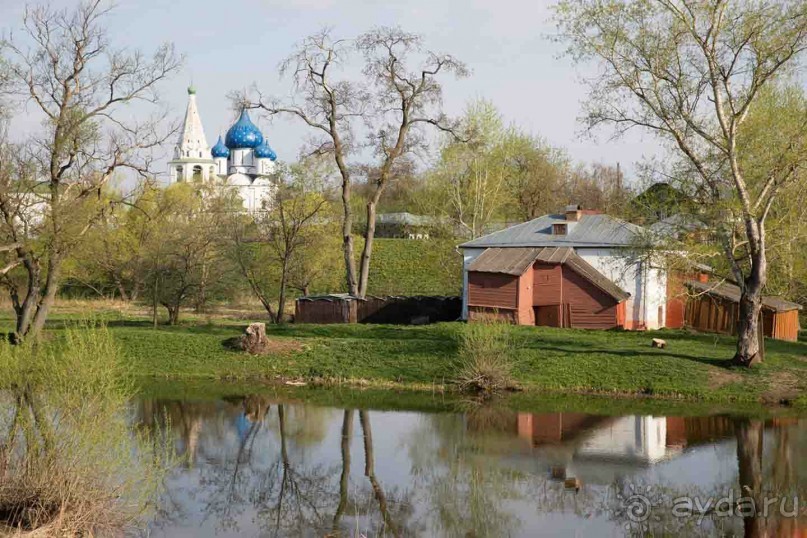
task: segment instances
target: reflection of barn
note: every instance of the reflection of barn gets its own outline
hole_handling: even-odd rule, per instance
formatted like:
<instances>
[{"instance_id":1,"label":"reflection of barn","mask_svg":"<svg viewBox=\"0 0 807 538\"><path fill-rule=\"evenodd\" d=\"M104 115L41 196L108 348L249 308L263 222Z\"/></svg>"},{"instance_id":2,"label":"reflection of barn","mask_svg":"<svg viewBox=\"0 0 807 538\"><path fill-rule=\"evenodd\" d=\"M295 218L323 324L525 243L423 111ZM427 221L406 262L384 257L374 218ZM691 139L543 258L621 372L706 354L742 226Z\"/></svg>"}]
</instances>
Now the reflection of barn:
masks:
<instances>
[{"instance_id":1,"label":"reflection of barn","mask_svg":"<svg viewBox=\"0 0 807 538\"><path fill-rule=\"evenodd\" d=\"M739 317L740 287L727 283L709 283L690 281L685 284L696 295L688 300L685 313L685 322L687 326L702 331L735 334ZM778 297L766 296L763 300L762 316L764 336L784 340L797 341L799 330L799 313L801 306Z\"/></svg>"}]
</instances>

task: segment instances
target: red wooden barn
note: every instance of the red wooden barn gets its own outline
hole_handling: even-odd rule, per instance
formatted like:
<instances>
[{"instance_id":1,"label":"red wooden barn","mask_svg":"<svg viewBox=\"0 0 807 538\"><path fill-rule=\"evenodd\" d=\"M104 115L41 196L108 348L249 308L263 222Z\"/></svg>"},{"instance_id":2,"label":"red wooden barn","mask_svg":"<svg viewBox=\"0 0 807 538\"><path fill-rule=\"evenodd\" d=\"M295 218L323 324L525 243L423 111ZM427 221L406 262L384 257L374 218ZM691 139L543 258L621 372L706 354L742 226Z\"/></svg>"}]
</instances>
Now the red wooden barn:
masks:
<instances>
[{"instance_id":1,"label":"red wooden barn","mask_svg":"<svg viewBox=\"0 0 807 538\"><path fill-rule=\"evenodd\" d=\"M488 248L468 265L468 296L469 320L490 316L496 316L518 324L597 329L623 328L625 321L625 300L631 296L585 261L571 247L542 247L538 248Z\"/></svg>"},{"instance_id":2,"label":"red wooden barn","mask_svg":"<svg viewBox=\"0 0 807 538\"><path fill-rule=\"evenodd\" d=\"M739 315L740 287L727 282L719 283L707 283L696 281L690 281L685 284L696 295L688 300L686 306L685 325L700 331L736 334ZM797 342L799 333L799 312L802 308L799 304L791 302L775 296L765 296L762 300L763 334L770 338Z\"/></svg>"}]
</instances>

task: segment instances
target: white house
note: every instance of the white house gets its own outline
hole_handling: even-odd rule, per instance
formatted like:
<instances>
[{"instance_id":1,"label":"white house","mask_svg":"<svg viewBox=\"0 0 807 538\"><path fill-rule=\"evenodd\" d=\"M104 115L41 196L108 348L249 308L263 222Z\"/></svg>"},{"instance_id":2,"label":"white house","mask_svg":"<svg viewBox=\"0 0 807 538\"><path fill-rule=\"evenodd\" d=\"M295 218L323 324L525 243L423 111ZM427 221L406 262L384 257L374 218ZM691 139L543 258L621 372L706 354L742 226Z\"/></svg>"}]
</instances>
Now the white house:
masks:
<instances>
[{"instance_id":1,"label":"white house","mask_svg":"<svg viewBox=\"0 0 807 538\"><path fill-rule=\"evenodd\" d=\"M217 142L212 148L208 146L196 101L196 90L192 86L188 90L188 104L182 129L174 153L174 158L168 163L171 183L192 181L217 184L237 190L246 210L251 212L264 209L271 201L276 188L271 177L275 169L276 155L259 129L250 119L247 110L243 110L238 120L227 132L224 141L220 135Z\"/></svg>"},{"instance_id":2,"label":"white house","mask_svg":"<svg viewBox=\"0 0 807 538\"><path fill-rule=\"evenodd\" d=\"M506 259L508 251L522 257L518 264L520 272L531 263L569 263L571 272L584 276L592 289L599 288L622 303L619 316L624 316L618 325L628 329L657 329L665 326L667 287L667 270L646 261L645 257L636 255L636 249L645 230L641 227L601 213L582 209L578 206L568 206L564 213L543 216L470 241L460 245L464 260L463 283L463 318L468 320L469 306L474 307L474 298L470 297L469 274L474 275L476 270L514 275L512 255L509 268L499 269L489 262L495 258ZM537 300L526 307L530 310L539 303L540 286L534 285L531 275L530 281L512 285L519 289L519 301ZM517 319L519 323L539 322L539 315L532 316L530 311L530 317ZM481 254L490 249L496 249L484 257L487 263L472 264ZM493 275L480 287L498 285ZM478 289L476 294L484 298L493 297L493 290L480 294ZM477 302L488 307L495 307L495 303ZM571 250L576 256L568 258ZM568 326L561 321L557 326Z\"/></svg>"}]
</instances>

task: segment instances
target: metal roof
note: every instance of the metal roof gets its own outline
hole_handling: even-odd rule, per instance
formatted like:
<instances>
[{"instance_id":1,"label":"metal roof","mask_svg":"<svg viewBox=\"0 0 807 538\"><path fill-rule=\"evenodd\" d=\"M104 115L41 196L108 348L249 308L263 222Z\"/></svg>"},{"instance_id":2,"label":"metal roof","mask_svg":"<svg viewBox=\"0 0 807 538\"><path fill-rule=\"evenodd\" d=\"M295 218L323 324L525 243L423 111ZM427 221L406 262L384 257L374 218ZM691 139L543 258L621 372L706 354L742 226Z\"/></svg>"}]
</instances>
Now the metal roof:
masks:
<instances>
[{"instance_id":1,"label":"metal roof","mask_svg":"<svg viewBox=\"0 0 807 538\"><path fill-rule=\"evenodd\" d=\"M736 285L727 282L717 283L704 283L697 281L690 281L685 284L697 292L721 298L735 303L739 303L741 294L740 288ZM762 300L763 307L778 312L785 312L795 310L802 310L802 306L796 303L788 301L778 296L764 296Z\"/></svg>"},{"instance_id":2,"label":"metal roof","mask_svg":"<svg viewBox=\"0 0 807 538\"><path fill-rule=\"evenodd\" d=\"M645 231L642 227L602 214L583 214L578 222L567 221L565 215L555 214L540 217L478 238L462 244L460 248L509 247L622 247L634 246ZM557 223L568 223L568 233L564 235L553 235L553 225Z\"/></svg>"},{"instance_id":3,"label":"metal roof","mask_svg":"<svg viewBox=\"0 0 807 538\"><path fill-rule=\"evenodd\" d=\"M535 261L552 264L564 264L603 291L618 301L625 300L631 296L578 255L569 247L519 248L494 248L487 249L468 265L468 270L474 272L498 273L516 276L521 276Z\"/></svg>"},{"instance_id":4,"label":"metal roof","mask_svg":"<svg viewBox=\"0 0 807 538\"><path fill-rule=\"evenodd\" d=\"M387 224L418 225L431 225L436 223L437 219L429 216L415 215L408 212L400 212L396 213L389 213L379 214L377 218L377 223L382 224Z\"/></svg>"}]
</instances>

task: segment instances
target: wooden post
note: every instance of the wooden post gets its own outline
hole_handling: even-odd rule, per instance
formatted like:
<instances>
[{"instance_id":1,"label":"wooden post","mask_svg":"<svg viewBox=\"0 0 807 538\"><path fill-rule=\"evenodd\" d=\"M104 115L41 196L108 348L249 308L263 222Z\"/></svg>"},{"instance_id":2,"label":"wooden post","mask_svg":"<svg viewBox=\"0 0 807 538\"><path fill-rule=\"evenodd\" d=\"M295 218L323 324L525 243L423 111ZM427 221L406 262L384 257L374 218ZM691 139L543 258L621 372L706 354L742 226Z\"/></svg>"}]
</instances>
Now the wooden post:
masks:
<instances>
[{"instance_id":1,"label":"wooden post","mask_svg":"<svg viewBox=\"0 0 807 538\"><path fill-rule=\"evenodd\" d=\"M764 362L765 358L765 341L764 326L763 315L761 311L760 312L758 323L758 332L757 330L759 345L759 353L758 351L759 358L759 362Z\"/></svg>"}]
</instances>

